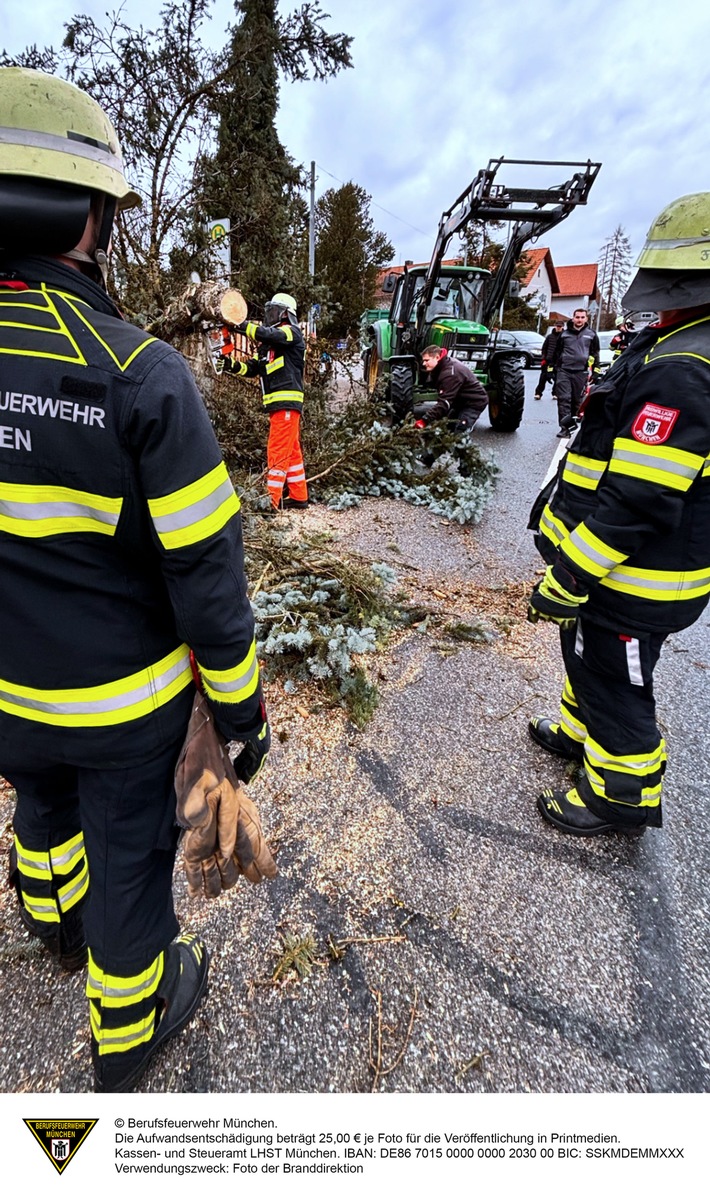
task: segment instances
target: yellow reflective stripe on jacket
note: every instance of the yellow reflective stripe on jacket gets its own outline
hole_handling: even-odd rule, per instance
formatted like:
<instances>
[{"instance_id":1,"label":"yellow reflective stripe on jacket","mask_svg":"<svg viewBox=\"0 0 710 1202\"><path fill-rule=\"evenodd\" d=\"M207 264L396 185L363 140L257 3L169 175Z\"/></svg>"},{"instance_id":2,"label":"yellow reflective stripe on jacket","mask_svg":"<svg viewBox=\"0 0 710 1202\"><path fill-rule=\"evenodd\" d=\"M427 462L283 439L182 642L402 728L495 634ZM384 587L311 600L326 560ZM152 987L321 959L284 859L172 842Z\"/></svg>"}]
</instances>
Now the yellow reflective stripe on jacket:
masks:
<instances>
[{"instance_id":1,"label":"yellow reflective stripe on jacket","mask_svg":"<svg viewBox=\"0 0 710 1202\"><path fill-rule=\"evenodd\" d=\"M565 539L569 536L569 531L563 522L553 514L549 504L545 506L539 525L540 532L546 535L556 547Z\"/></svg>"},{"instance_id":2,"label":"yellow reflective stripe on jacket","mask_svg":"<svg viewBox=\"0 0 710 1202\"><path fill-rule=\"evenodd\" d=\"M568 452L563 473L563 481L590 490L595 490L608 466L608 461L598 460Z\"/></svg>"},{"instance_id":3,"label":"yellow reflective stripe on jacket","mask_svg":"<svg viewBox=\"0 0 710 1202\"><path fill-rule=\"evenodd\" d=\"M133 1004L144 1000L154 994L162 977L164 966L164 952L160 953L145 969L135 975L124 977L104 972L97 964L89 950L86 996L90 999L100 999L102 1006L119 1007Z\"/></svg>"},{"instance_id":4,"label":"yellow reflective stripe on jacket","mask_svg":"<svg viewBox=\"0 0 710 1202\"><path fill-rule=\"evenodd\" d=\"M661 602L678 601L686 601L703 596L710 592L710 568L688 571L672 571L653 569L645 569L628 565L615 568L600 582L603 586L635 596Z\"/></svg>"},{"instance_id":5,"label":"yellow reflective stripe on jacket","mask_svg":"<svg viewBox=\"0 0 710 1202\"><path fill-rule=\"evenodd\" d=\"M85 848L83 834L80 832L63 843L50 849L50 858L53 875L67 875L76 865L85 853Z\"/></svg>"},{"instance_id":6,"label":"yellow reflective stripe on jacket","mask_svg":"<svg viewBox=\"0 0 710 1202\"><path fill-rule=\"evenodd\" d=\"M273 404L275 402L290 402L303 403L303 391L295 390L282 390L269 393L265 393L263 399L265 405Z\"/></svg>"},{"instance_id":7,"label":"yellow reflective stripe on jacket","mask_svg":"<svg viewBox=\"0 0 710 1202\"><path fill-rule=\"evenodd\" d=\"M57 891L59 905L62 912L66 913L84 897L89 887L89 873L88 866L85 860L83 870L68 882L60 887Z\"/></svg>"},{"instance_id":8,"label":"yellow reflective stripe on jacket","mask_svg":"<svg viewBox=\"0 0 710 1202\"><path fill-rule=\"evenodd\" d=\"M293 332L289 325L279 327L283 332L287 341L292 342L294 337Z\"/></svg>"},{"instance_id":9,"label":"yellow reflective stripe on jacket","mask_svg":"<svg viewBox=\"0 0 710 1202\"><path fill-rule=\"evenodd\" d=\"M266 363L266 373L270 374L284 366L284 357L280 356L272 361Z\"/></svg>"},{"instance_id":10,"label":"yellow reflective stripe on jacket","mask_svg":"<svg viewBox=\"0 0 710 1202\"><path fill-rule=\"evenodd\" d=\"M31 688L0 679L0 709L26 719L55 726L78 727L108 726L137 719L151 713L169 701L192 682L188 647L183 644L158 662L127 677L99 686L53 690Z\"/></svg>"},{"instance_id":11,"label":"yellow reflective stripe on jacket","mask_svg":"<svg viewBox=\"0 0 710 1202\"><path fill-rule=\"evenodd\" d=\"M50 881L52 877L50 855L49 851L34 851L24 848L16 834L14 840L17 856L18 868L22 875L36 879Z\"/></svg>"},{"instance_id":12,"label":"yellow reflective stripe on jacket","mask_svg":"<svg viewBox=\"0 0 710 1202\"><path fill-rule=\"evenodd\" d=\"M627 556L617 551L593 534L582 521L567 537L560 545L560 550L568 559L588 573L598 578L605 576L611 569L625 560Z\"/></svg>"},{"instance_id":13,"label":"yellow reflective stripe on jacket","mask_svg":"<svg viewBox=\"0 0 710 1202\"><path fill-rule=\"evenodd\" d=\"M23 300L18 302L16 293L0 297L0 325L4 332L0 354L55 360L86 366L87 360L44 286L41 291L33 290L22 293ZM52 324L28 324L23 321L8 320L6 315L14 309L24 314L28 308L45 314ZM30 296L41 299L45 304L35 304L28 300ZM22 335L13 337L14 330L23 330Z\"/></svg>"},{"instance_id":14,"label":"yellow reflective stripe on jacket","mask_svg":"<svg viewBox=\"0 0 710 1202\"><path fill-rule=\"evenodd\" d=\"M684 492L688 489L698 473L702 469L704 462L703 456L677 449L658 446L642 445L631 439L619 438L614 441L614 447L608 471L674 488Z\"/></svg>"},{"instance_id":15,"label":"yellow reflective stripe on jacket","mask_svg":"<svg viewBox=\"0 0 710 1202\"><path fill-rule=\"evenodd\" d=\"M209 669L198 663L198 665L207 695L211 699L225 703L238 703L253 695L259 684L259 668L257 659L255 642L253 640L245 659L232 668L221 670Z\"/></svg>"},{"instance_id":16,"label":"yellow reflective stripe on jacket","mask_svg":"<svg viewBox=\"0 0 710 1202\"><path fill-rule=\"evenodd\" d=\"M20 537L39 538L62 534L92 533L114 536L119 520L122 506L122 497L108 497L60 486L13 484L0 481L0 530Z\"/></svg>"},{"instance_id":17,"label":"yellow reflective stripe on jacket","mask_svg":"<svg viewBox=\"0 0 710 1202\"><path fill-rule=\"evenodd\" d=\"M195 544L218 532L240 508L240 503L235 493L224 462L189 485L164 496L147 500L149 509L156 532L163 547L168 550Z\"/></svg>"},{"instance_id":18,"label":"yellow reflective stripe on jacket","mask_svg":"<svg viewBox=\"0 0 710 1202\"><path fill-rule=\"evenodd\" d=\"M256 333L259 323L252 321L247 322L245 331L247 336L252 339L256 339Z\"/></svg>"},{"instance_id":19,"label":"yellow reflective stripe on jacket","mask_svg":"<svg viewBox=\"0 0 710 1202\"><path fill-rule=\"evenodd\" d=\"M98 1055L104 1055L114 1053L125 1052L150 1040L153 1034L155 1022L155 1009L147 1016L133 1023L121 1027L111 1028L102 1028L100 1016L95 1005L90 1004L90 1019L91 1031L97 1045Z\"/></svg>"}]
</instances>

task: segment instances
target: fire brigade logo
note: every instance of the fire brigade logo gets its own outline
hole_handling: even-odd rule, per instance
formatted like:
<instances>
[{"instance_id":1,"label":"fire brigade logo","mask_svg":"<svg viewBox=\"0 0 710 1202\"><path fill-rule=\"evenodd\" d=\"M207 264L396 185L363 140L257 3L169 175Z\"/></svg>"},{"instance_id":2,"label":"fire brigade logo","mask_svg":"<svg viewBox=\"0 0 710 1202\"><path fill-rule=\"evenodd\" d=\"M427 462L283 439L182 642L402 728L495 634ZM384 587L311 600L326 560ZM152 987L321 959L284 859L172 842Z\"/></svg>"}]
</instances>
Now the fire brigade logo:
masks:
<instances>
[{"instance_id":1,"label":"fire brigade logo","mask_svg":"<svg viewBox=\"0 0 710 1202\"><path fill-rule=\"evenodd\" d=\"M632 436L638 441L651 445L663 444L668 439L681 410L661 407L651 403L647 403L636 417L632 427Z\"/></svg>"},{"instance_id":2,"label":"fire brigade logo","mask_svg":"<svg viewBox=\"0 0 710 1202\"><path fill-rule=\"evenodd\" d=\"M98 1121L97 1119L25 1119L23 1120L55 1168L61 1174Z\"/></svg>"}]
</instances>

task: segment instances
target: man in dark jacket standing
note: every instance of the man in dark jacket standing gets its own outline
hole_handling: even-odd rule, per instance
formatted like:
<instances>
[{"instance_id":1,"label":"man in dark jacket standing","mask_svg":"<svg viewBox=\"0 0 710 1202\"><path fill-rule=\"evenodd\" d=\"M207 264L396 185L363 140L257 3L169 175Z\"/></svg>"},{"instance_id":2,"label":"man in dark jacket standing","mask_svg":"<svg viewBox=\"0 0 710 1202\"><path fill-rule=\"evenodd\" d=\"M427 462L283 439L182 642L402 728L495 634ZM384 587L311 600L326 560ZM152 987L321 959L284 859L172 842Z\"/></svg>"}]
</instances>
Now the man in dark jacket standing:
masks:
<instances>
[{"instance_id":1,"label":"man in dark jacket standing","mask_svg":"<svg viewBox=\"0 0 710 1202\"><path fill-rule=\"evenodd\" d=\"M576 418L588 382L590 367L596 380L599 369L599 340L597 334L588 326L586 309L580 308L574 311L572 320L568 321L558 340L554 356L555 387L560 427L557 437L567 437L576 424Z\"/></svg>"},{"instance_id":2,"label":"man in dark jacket standing","mask_svg":"<svg viewBox=\"0 0 710 1202\"><path fill-rule=\"evenodd\" d=\"M450 429L459 432L470 431L488 404L488 395L482 384L464 363L448 355L446 349L435 345L429 345L421 354L422 364L437 390L437 400L433 407L419 416L415 422L416 427L423 429L435 422L445 419ZM433 462L433 455L422 455L422 461L429 467Z\"/></svg>"},{"instance_id":3,"label":"man in dark jacket standing","mask_svg":"<svg viewBox=\"0 0 710 1202\"><path fill-rule=\"evenodd\" d=\"M223 737L242 741L256 772L269 746L245 576L239 504L203 403L185 361L173 348L125 322L104 288L115 210L141 203L125 181L116 134L97 102L72 84L34 69L0 69L0 524L3 636L0 646L0 772L16 789L11 873L24 925L68 971L88 965L87 987L95 1087L100 1092L127 1091L137 1082L155 1051L189 1022L207 988L208 954L201 938L179 932L171 891L178 836L174 774L194 697L193 664Z\"/></svg>"},{"instance_id":4,"label":"man in dark jacket standing","mask_svg":"<svg viewBox=\"0 0 710 1202\"><path fill-rule=\"evenodd\" d=\"M609 831L636 833L661 825L661 796L667 749L656 720L652 675L666 637L695 623L710 598L710 193L702 192L673 201L653 223L638 261L639 269L623 301L631 308L656 310L659 322L642 330L589 395L581 427L563 458L552 494L541 494L536 543L548 566L543 579L531 595L529 617L559 624L566 675L559 722L537 717L529 724L531 737L550 752L584 764L575 788L545 790L536 802L544 819L568 834L592 836Z\"/></svg>"},{"instance_id":5,"label":"man in dark jacket standing","mask_svg":"<svg viewBox=\"0 0 710 1202\"><path fill-rule=\"evenodd\" d=\"M555 355L558 342L565 324L561 320L556 322L552 328L547 334L544 340L541 353L542 361L540 375L534 396L535 400L541 400L547 383L550 382L552 386L553 400L555 392L554 380L555 382L554 369Z\"/></svg>"}]
</instances>

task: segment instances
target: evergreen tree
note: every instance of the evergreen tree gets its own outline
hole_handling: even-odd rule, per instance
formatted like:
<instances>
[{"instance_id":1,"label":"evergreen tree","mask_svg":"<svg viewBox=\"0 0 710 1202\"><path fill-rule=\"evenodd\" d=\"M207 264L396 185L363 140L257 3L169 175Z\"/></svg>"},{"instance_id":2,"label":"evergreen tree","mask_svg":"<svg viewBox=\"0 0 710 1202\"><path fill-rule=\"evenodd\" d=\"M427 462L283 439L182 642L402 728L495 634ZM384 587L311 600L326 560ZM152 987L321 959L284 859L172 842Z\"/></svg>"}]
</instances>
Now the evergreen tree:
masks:
<instances>
[{"instance_id":1,"label":"evergreen tree","mask_svg":"<svg viewBox=\"0 0 710 1202\"><path fill-rule=\"evenodd\" d=\"M375 230L369 210L371 198L361 186L348 181L338 189L329 189L319 199L316 206L316 280L329 290L329 308L320 324L321 332L332 337L342 337L357 330L362 312L373 304L378 271L394 258L394 248L383 232Z\"/></svg>"},{"instance_id":2,"label":"evergreen tree","mask_svg":"<svg viewBox=\"0 0 710 1202\"><path fill-rule=\"evenodd\" d=\"M612 329L617 316L621 315L621 300L627 287L632 268L632 256L630 242L622 226L619 225L607 239L600 250L599 261L599 287L602 309L600 321L600 329Z\"/></svg>"},{"instance_id":3,"label":"evergreen tree","mask_svg":"<svg viewBox=\"0 0 710 1202\"><path fill-rule=\"evenodd\" d=\"M307 2L289 16L277 16L276 0L237 0L237 21L228 46L212 52L202 41L202 27L209 18L213 0L166 0L154 29L131 28L118 10L101 26L91 16L77 15L65 24L66 35L60 49L29 47L18 55L0 54L0 64L34 67L67 77L95 98L112 120L121 144L128 180L143 199L143 207L119 216L114 238L115 283L127 315L142 324L154 319L187 284L191 270L205 271L205 216L229 216L234 227L235 265L250 288L259 289L258 300L292 278L307 279L307 249L303 255L303 201L295 194L301 175L274 133L279 71L294 80L326 77L350 65L350 38L321 28L326 17L317 3Z\"/></svg>"},{"instance_id":4,"label":"evergreen tree","mask_svg":"<svg viewBox=\"0 0 710 1202\"><path fill-rule=\"evenodd\" d=\"M321 28L324 15L317 4L307 4L285 21L277 16L277 0L236 0L235 9L239 20L232 32L229 56L234 67L229 86L218 95L215 105L218 128L216 154L203 158L198 171L202 204L208 218L230 217L233 281L249 299L261 304L277 289L297 294L302 306L310 299L302 294L307 285L307 242L308 216L299 193L305 183L301 168L292 160L278 137L276 122L279 99L279 73L294 80L307 78L310 71L321 80L350 65L349 38L341 34L330 35Z\"/></svg>"}]
</instances>

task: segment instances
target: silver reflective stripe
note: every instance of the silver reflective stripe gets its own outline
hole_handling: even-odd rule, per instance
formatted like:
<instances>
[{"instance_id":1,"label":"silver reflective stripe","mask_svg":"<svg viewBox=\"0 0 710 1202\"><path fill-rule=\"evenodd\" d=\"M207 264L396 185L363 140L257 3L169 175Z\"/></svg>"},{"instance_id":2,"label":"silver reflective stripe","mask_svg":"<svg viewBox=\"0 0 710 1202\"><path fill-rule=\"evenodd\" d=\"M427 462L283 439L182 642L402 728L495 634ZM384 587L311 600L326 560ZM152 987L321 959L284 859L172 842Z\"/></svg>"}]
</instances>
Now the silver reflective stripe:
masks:
<instances>
[{"instance_id":1,"label":"silver reflective stripe","mask_svg":"<svg viewBox=\"0 0 710 1202\"><path fill-rule=\"evenodd\" d=\"M616 581L622 585L631 585L651 591L662 593L679 593L693 591L699 588L710 588L710 570L706 575L685 579L680 575L674 580L661 580L655 579L645 574L636 574L630 569L625 571L617 570L611 571L601 583L604 584L608 581Z\"/></svg>"},{"instance_id":2,"label":"silver reflective stripe","mask_svg":"<svg viewBox=\"0 0 710 1202\"><path fill-rule=\"evenodd\" d=\"M205 682L213 692L226 694L239 691L247 687L258 673L258 662L255 656L244 674L232 680L226 681L216 681L211 678L208 671L201 665L201 672Z\"/></svg>"},{"instance_id":3,"label":"silver reflective stripe","mask_svg":"<svg viewBox=\"0 0 710 1202\"><path fill-rule=\"evenodd\" d=\"M635 452L615 447L612 456L612 465L615 460L632 463L658 470L672 473L690 480L694 480L698 470L696 467L678 462L660 453L656 455L651 453Z\"/></svg>"},{"instance_id":4,"label":"silver reflective stripe","mask_svg":"<svg viewBox=\"0 0 710 1202\"><path fill-rule=\"evenodd\" d=\"M112 153L110 149L92 145L77 139L54 134L11 127L0 127L0 144L13 145L24 147L30 146L71 155L73 157L85 158L123 173L124 167L121 157Z\"/></svg>"},{"instance_id":5,"label":"silver reflective stripe","mask_svg":"<svg viewBox=\"0 0 710 1202\"><path fill-rule=\"evenodd\" d=\"M88 972L87 985L87 991L91 988L103 998L131 998L137 995L147 995L154 992L163 970L162 956L151 964L152 975L141 978L140 982L129 987L107 986L102 978L93 976L90 967Z\"/></svg>"},{"instance_id":6,"label":"silver reflective stripe","mask_svg":"<svg viewBox=\"0 0 710 1202\"><path fill-rule=\"evenodd\" d=\"M44 502L40 503L22 502L13 502L0 499L0 514L9 517L21 520L34 521L44 521L62 518L76 518L92 519L116 527L121 514L102 510L92 506L76 504L67 502Z\"/></svg>"},{"instance_id":7,"label":"silver reflective stripe","mask_svg":"<svg viewBox=\"0 0 710 1202\"><path fill-rule=\"evenodd\" d=\"M581 620L578 617L577 622L575 644L575 652L578 657L583 658L584 646L584 639Z\"/></svg>"},{"instance_id":8,"label":"silver reflective stripe","mask_svg":"<svg viewBox=\"0 0 710 1202\"><path fill-rule=\"evenodd\" d=\"M710 242L710 237L693 237L695 238L659 239L653 239L649 245L649 251L660 249L671 249L684 246L703 245Z\"/></svg>"},{"instance_id":9,"label":"silver reflective stripe","mask_svg":"<svg viewBox=\"0 0 710 1202\"><path fill-rule=\"evenodd\" d=\"M153 516L153 524L158 534L170 532L194 525L208 517L218 510L221 504L231 497L234 492L231 482L228 478L206 497L173 513L162 516Z\"/></svg>"},{"instance_id":10,"label":"silver reflective stripe","mask_svg":"<svg viewBox=\"0 0 710 1202\"><path fill-rule=\"evenodd\" d=\"M49 853L31 853L23 854L23 851L17 846L17 840L15 844L17 853L18 868L22 871L23 869L30 870L39 871L51 878L50 860ZM30 874L29 870L26 874Z\"/></svg>"},{"instance_id":11,"label":"silver reflective stripe","mask_svg":"<svg viewBox=\"0 0 710 1202\"><path fill-rule=\"evenodd\" d=\"M83 871L74 878L69 883L58 890L58 894L61 907L64 912L71 908L72 900L78 894L83 893L88 883L88 866L85 864Z\"/></svg>"},{"instance_id":12,"label":"silver reflective stripe","mask_svg":"<svg viewBox=\"0 0 710 1202\"><path fill-rule=\"evenodd\" d=\"M61 855L56 855L51 851L51 861L52 867L56 872L60 874L63 867L69 864L79 856L84 854L85 848L83 837L79 835L69 848Z\"/></svg>"},{"instance_id":13,"label":"silver reflective stripe","mask_svg":"<svg viewBox=\"0 0 710 1202\"><path fill-rule=\"evenodd\" d=\"M569 542L587 558L594 563L605 570L615 567L618 563L618 558L611 558L593 547L579 532L579 528L571 533L569 537Z\"/></svg>"},{"instance_id":14,"label":"silver reflective stripe","mask_svg":"<svg viewBox=\"0 0 710 1202\"><path fill-rule=\"evenodd\" d=\"M627 663L630 683L634 685L643 686L644 682L640 657L640 647L638 639L633 638L625 643Z\"/></svg>"},{"instance_id":15,"label":"silver reflective stripe","mask_svg":"<svg viewBox=\"0 0 710 1202\"><path fill-rule=\"evenodd\" d=\"M568 458L568 462L563 474L567 478L574 475L578 475L592 480L599 481L606 469L606 465L600 469L593 469L575 462Z\"/></svg>"},{"instance_id":16,"label":"silver reflective stripe","mask_svg":"<svg viewBox=\"0 0 710 1202\"><path fill-rule=\"evenodd\" d=\"M112 712L124 709L157 694L179 677L189 665L189 655L186 655L161 675L153 677L149 683L128 692L105 698L73 702L50 702L28 697L21 693L17 694L0 689L0 700L41 712L61 714L86 714Z\"/></svg>"}]
</instances>

